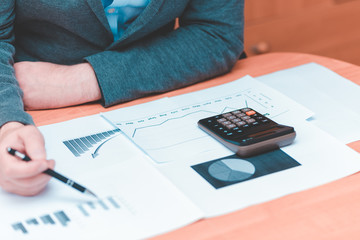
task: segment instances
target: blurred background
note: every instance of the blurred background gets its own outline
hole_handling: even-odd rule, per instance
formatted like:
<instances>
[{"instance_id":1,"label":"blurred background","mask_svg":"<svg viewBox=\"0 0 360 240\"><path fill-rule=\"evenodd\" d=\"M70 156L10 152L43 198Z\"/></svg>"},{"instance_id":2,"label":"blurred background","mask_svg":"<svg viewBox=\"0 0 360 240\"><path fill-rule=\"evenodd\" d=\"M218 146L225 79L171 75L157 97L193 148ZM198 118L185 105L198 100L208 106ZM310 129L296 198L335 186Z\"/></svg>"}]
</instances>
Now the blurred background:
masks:
<instances>
[{"instance_id":1,"label":"blurred background","mask_svg":"<svg viewBox=\"0 0 360 240\"><path fill-rule=\"evenodd\" d=\"M360 0L245 0L245 50L248 56L252 56L269 52L298 52L309 53L333 58L360 65Z\"/></svg>"}]
</instances>

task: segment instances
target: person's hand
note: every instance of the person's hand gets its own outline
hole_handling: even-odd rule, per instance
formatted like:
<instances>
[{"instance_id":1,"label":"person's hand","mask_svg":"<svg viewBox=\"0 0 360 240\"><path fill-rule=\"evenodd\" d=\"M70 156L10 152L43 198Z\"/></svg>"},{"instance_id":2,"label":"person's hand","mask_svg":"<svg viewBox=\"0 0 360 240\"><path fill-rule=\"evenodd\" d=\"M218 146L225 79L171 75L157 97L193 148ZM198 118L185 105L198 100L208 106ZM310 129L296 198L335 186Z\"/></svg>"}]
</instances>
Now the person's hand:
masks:
<instances>
[{"instance_id":1,"label":"person's hand","mask_svg":"<svg viewBox=\"0 0 360 240\"><path fill-rule=\"evenodd\" d=\"M24 100L25 109L30 110L56 108L80 104L93 101L99 100L101 97L100 89L93 69L89 63L83 63L69 66L56 64L45 62L19 62L14 64L15 74L20 86L24 93L23 102Z\"/></svg>"},{"instance_id":2,"label":"person's hand","mask_svg":"<svg viewBox=\"0 0 360 240\"><path fill-rule=\"evenodd\" d=\"M43 136L35 126L25 126L20 123L14 122L9 122L2 126L0 130L0 186L6 191L20 195L27 196L36 195L44 189L50 179L50 177L42 172L49 168L53 169L55 164L54 160L46 160L46 155ZM29 156L33 161L26 162L14 156L10 155L7 151L8 146L9 147L13 148Z\"/></svg>"}]
</instances>

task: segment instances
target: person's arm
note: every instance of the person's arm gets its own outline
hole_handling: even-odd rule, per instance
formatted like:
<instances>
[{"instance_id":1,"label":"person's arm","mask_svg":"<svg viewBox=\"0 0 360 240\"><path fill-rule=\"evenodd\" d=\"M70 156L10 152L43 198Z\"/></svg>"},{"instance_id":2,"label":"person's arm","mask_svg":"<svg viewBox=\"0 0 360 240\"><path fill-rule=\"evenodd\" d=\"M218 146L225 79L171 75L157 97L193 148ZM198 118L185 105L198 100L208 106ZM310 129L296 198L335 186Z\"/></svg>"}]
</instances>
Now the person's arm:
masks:
<instances>
[{"instance_id":1,"label":"person's arm","mask_svg":"<svg viewBox=\"0 0 360 240\"><path fill-rule=\"evenodd\" d=\"M22 99L22 92L16 80L13 65L14 61L13 58L15 53L15 49L13 44L15 39L13 31L15 18L15 9L14 11L15 0L3 0L0 5L0 127L7 122L14 121L18 121L27 124L33 124L31 116L24 111Z\"/></svg>"},{"instance_id":2,"label":"person's arm","mask_svg":"<svg viewBox=\"0 0 360 240\"><path fill-rule=\"evenodd\" d=\"M48 109L81 104L84 103L99 100L101 97L100 91L94 71L92 67L89 63L84 63L68 66L45 62L19 62L14 64L16 78L19 80L19 85L24 93L23 100L26 110L43 109Z\"/></svg>"},{"instance_id":3,"label":"person's arm","mask_svg":"<svg viewBox=\"0 0 360 240\"><path fill-rule=\"evenodd\" d=\"M16 81L13 66L13 56L15 52L13 44L14 41L13 28L15 17L14 5L15 7L15 0L3 0L0 5L0 128L0 185L4 190L22 195L35 195L43 189L50 178L42 173L45 169L54 167L54 161L45 161L46 157L44 143L42 136L38 129L32 125L25 126L25 124L33 124L32 118L23 110L22 93ZM7 147L12 147L29 155L34 160L30 162L24 162L12 156L7 153Z\"/></svg>"},{"instance_id":4,"label":"person's arm","mask_svg":"<svg viewBox=\"0 0 360 240\"><path fill-rule=\"evenodd\" d=\"M244 0L229 0L225 1L211 0L191 0L183 14L179 17L180 27L176 30L168 33L153 35L119 50L109 50L85 58L92 66L96 74L102 94L103 106L109 106L121 102L152 94L166 91L192 84L228 72L239 58L243 50L243 27L244 23L243 14Z\"/></svg>"}]
</instances>

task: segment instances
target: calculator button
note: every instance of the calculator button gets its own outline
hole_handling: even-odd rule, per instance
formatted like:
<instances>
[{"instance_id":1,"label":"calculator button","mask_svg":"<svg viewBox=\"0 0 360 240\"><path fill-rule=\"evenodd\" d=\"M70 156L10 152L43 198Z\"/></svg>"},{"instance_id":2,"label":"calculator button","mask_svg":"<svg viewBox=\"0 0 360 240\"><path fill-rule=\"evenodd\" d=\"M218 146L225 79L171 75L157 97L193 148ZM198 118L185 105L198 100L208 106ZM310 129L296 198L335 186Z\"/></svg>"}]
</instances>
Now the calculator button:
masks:
<instances>
[{"instance_id":1,"label":"calculator button","mask_svg":"<svg viewBox=\"0 0 360 240\"><path fill-rule=\"evenodd\" d=\"M242 112L240 110L236 110L232 112L232 114L236 114L234 115L239 114Z\"/></svg>"},{"instance_id":2,"label":"calculator button","mask_svg":"<svg viewBox=\"0 0 360 240\"><path fill-rule=\"evenodd\" d=\"M259 125L259 122L254 122L253 121L252 126L256 126Z\"/></svg>"},{"instance_id":3,"label":"calculator button","mask_svg":"<svg viewBox=\"0 0 360 240\"><path fill-rule=\"evenodd\" d=\"M230 121L234 122L232 123L236 123L242 121L240 119L236 118Z\"/></svg>"},{"instance_id":4,"label":"calculator button","mask_svg":"<svg viewBox=\"0 0 360 240\"><path fill-rule=\"evenodd\" d=\"M223 118L221 118L217 120L220 124L221 123L227 121L227 119Z\"/></svg>"},{"instance_id":5,"label":"calculator button","mask_svg":"<svg viewBox=\"0 0 360 240\"><path fill-rule=\"evenodd\" d=\"M246 114L244 113L238 113L240 114L236 114L236 117L240 118L244 116L246 116Z\"/></svg>"},{"instance_id":6,"label":"calculator button","mask_svg":"<svg viewBox=\"0 0 360 240\"><path fill-rule=\"evenodd\" d=\"M234 124L229 124L225 126L226 128L231 129L235 128L237 126Z\"/></svg>"},{"instance_id":7,"label":"calculator button","mask_svg":"<svg viewBox=\"0 0 360 240\"><path fill-rule=\"evenodd\" d=\"M243 127L241 126L246 125L246 122L242 121L241 122L237 122L236 125L240 127Z\"/></svg>"},{"instance_id":8,"label":"calculator button","mask_svg":"<svg viewBox=\"0 0 360 240\"><path fill-rule=\"evenodd\" d=\"M236 119L236 116L232 115L225 118L229 119L227 120L231 120Z\"/></svg>"},{"instance_id":9,"label":"calculator button","mask_svg":"<svg viewBox=\"0 0 360 240\"><path fill-rule=\"evenodd\" d=\"M249 116L245 116L240 118L243 120L247 120L251 118Z\"/></svg>"},{"instance_id":10,"label":"calculator button","mask_svg":"<svg viewBox=\"0 0 360 240\"><path fill-rule=\"evenodd\" d=\"M247 111L246 114L246 115L251 116L257 113L253 110L249 110L251 111Z\"/></svg>"},{"instance_id":11,"label":"calculator button","mask_svg":"<svg viewBox=\"0 0 360 240\"><path fill-rule=\"evenodd\" d=\"M230 121L226 121L221 123L224 125L227 125L232 124Z\"/></svg>"},{"instance_id":12,"label":"calculator button","mask_svg":"<svg viewBox=\"0 0 360 240\"><path fill-rule=\"evenodd\" d=\"M246 122L248 123L252 123L256 122L256 120L251 118L249 119L247 119Z\"/></svg>"},{"instance_id":13,"label":"calculator button","mask_svg":"<svg viewBox=\"0 0 360 240\"><path fill-rule=\"evenodd\" d=\"M226 113L221 115L224 117L228 117L233 115L230 113Z\"/></svg>"},{"instance_id":14,"label":"calculator button","mask_svg":"<svg viewBox=\"0 0 360 240\"><path fill-rule=\"evenodd\" d=\"M248 108L244 108L240 110L242 110L242 112L254 111L252 109Z\"/></svg>"}]
</instances>

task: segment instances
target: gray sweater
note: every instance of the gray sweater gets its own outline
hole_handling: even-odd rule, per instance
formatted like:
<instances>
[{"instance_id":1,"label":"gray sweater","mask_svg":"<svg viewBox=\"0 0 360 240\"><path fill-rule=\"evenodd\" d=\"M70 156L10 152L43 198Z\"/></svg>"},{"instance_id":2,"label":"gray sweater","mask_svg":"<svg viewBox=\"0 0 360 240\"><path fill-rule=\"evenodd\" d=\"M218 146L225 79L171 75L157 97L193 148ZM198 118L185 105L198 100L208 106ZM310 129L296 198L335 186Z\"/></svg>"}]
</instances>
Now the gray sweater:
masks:
<instances>
[{"instance_id":1,"label":"gray sweater","mask_svg":"<svg viewBox=\"0 0 360 240\"><path fill-rule=\"evenodd\" d=\"M44 61L68 65L80 63L86 61L90 63L95 71L102 94L102 103L105 107L151 94L158 93L186 86L228 72L236 62L243 50L243 14L244 0L152 0L144 11L115 43L104 12L101 0L78 0L74 1L62 0L41 1L37 0L1 0L0 9L0 126L9 121L17 121L26 124L33 124L32 117L23 110L22 92L18 85L14 74L13 63L20 61ZM180 28L173 30L175 18L180 18Z\"/></svg>"}]
</instances>

